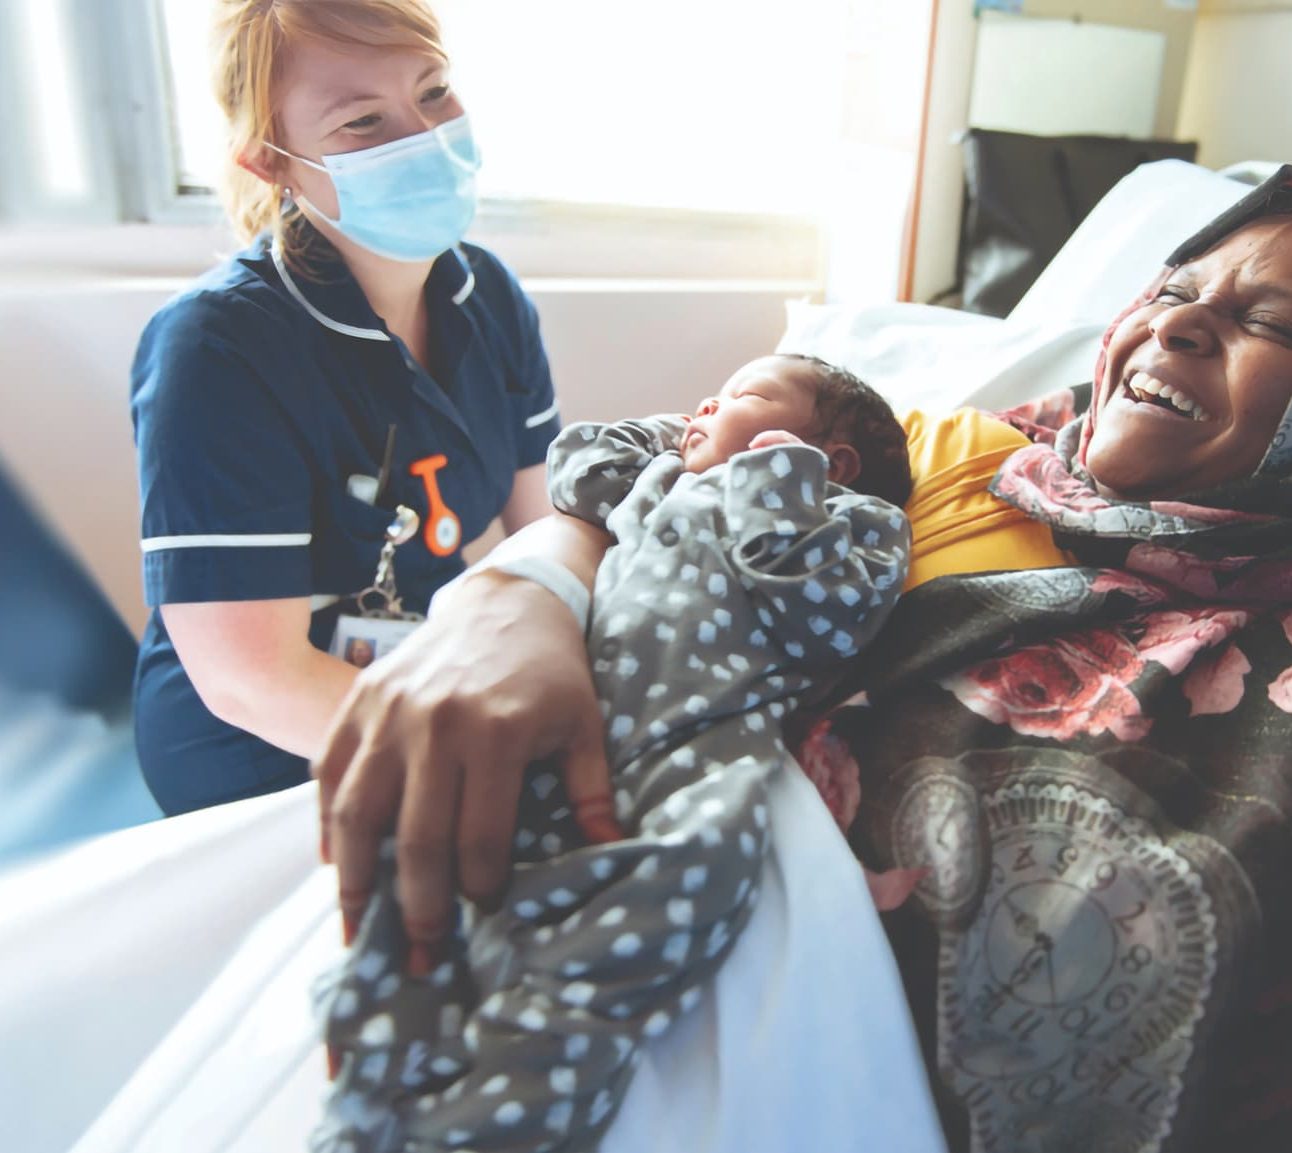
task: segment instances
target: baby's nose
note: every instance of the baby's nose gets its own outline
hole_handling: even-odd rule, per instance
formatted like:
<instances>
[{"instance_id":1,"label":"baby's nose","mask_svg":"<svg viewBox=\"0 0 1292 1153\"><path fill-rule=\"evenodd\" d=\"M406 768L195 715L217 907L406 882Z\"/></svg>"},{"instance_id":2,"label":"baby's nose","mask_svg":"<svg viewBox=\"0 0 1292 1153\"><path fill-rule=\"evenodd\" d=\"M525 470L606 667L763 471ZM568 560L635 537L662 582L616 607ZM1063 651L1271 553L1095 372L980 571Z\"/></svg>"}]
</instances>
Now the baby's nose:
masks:
<instances>
[{"instance_id":1,"label":"baby's nose","mask_svg":"<svg viewBox=\"0 0 1292 1153\"><path fill-rule=\"evenodd\" d=\"M712 415L718 409L718 400L714 397L709 397L702 401L697 409L696 416L700 417Z\"/></svg>"}]
</instances>

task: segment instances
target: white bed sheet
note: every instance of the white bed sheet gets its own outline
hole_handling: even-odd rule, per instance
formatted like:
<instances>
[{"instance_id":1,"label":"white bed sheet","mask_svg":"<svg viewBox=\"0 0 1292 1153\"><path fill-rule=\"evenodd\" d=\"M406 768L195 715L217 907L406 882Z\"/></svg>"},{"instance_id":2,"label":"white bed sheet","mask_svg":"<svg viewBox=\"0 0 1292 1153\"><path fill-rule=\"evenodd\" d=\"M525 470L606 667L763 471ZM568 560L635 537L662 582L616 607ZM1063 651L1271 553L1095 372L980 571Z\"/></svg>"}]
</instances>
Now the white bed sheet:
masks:
<instances>
[{"instance_id":1,"label":"white bed sheet","mask_svg":"<svg viewBox=\"0 0 1292 1153\"><path fill-rule=\"evenodd\" d=\"M69 1124L111 1082L130 1078L74 1149L76 1153L260 1153L303 1148L325 1085L322 1057L306 1001L309 982L338 952L333 871L313 865L315 790L305 788L121 834L5 880L0 887L0 940L21 940L22 971L7 965L0 1051L14 1070L39 1060L15 1096L6 1070L2 1116L19 1118L21 1141L3 1147L30 1153L66 1148ZM783 1153L798 1149L937 1153L943 1146L896 968L860 871L813 787L797 771L782 773L773 796L772 853L763 899L710 996L670 1034L651 1044L603 1149L608 1153ZM15 1015L20 989L39 990L38 1003Z\"/></svg>"}]
</instances>

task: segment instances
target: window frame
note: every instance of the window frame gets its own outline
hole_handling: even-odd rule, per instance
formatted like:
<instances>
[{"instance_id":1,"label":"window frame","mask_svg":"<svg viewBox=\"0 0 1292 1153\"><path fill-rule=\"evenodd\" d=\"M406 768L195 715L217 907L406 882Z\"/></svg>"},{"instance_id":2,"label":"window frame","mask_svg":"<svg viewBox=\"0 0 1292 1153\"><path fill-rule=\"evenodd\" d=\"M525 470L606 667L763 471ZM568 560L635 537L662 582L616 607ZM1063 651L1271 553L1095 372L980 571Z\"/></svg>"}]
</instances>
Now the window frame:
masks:
<instances>
[{"instance_id":1,"label":"window frame","mask_svg":"<svg viewBox=\"0 0 1292 1153\"><path fill-rule=\"evenodd\" d=\"M118 219L128 222L156 223L164 226L213 224L222 212L217 194L210 190L186 190L178 186L179 158L170 98L173 87L163 24L164 16L160 0L112 0L104 9L118 8L111 53L120 64L120 72L108 86L107 106L118 156Z\"/></svg>"},{"instance_id":2,"label":"window frame","mask_svg":"<svg viewBox=\"0 0 1292 1153\"><path fill-rule=\"evenodd\" d=\"M185 251L173 254L183 263L201 259L225 217L216 192L178 187L180 160L171 106L172 83L161 0L57 0L67 5L70 60L84 79L79 114L86 127L85 150L92 191L87 200L55 206L43 201L32 177L21 177L32 166L15 163L0 180L0 219L59 225L78 235L104 224L153 225ZM810 215L728 212L518 199L484 199L468 237L495 250L523 276L557 279L780 281L820 288L825 282L825 227ZM16 70L8 66L17 51L0 12L0 98L12 97L19 109L29 97ZM18 155L33 155L34 142L18 137ZM4 92L5 76L13 77L14 93Z\"/></svg>"}]
</instances>

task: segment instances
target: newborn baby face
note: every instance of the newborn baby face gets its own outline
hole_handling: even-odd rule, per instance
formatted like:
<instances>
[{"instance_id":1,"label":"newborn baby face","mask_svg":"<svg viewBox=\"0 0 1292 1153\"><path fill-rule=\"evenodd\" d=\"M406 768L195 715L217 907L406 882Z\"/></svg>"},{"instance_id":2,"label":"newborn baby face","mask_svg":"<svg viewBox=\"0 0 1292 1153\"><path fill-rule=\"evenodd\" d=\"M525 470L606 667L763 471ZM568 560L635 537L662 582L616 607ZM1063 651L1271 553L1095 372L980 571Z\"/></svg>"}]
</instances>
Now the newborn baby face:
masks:
<instances>
[{"instance_id":1,"label":"newborn baby face","mask_svg":"<svg viewBox=\"0 0 1292 1153\"><path fill-rule=\"evenodd\" d=\"M815 398L811 387L801 379L802 366L790 358L771 356L754 361L738 370L723 386L718 395L702 402L689 424L680 446L684 466L687 472L701 472L728 460L736 453L749 449L752 440L761 433L780 430L808 440L815 412Z\"/></svg>"}]
</instances>

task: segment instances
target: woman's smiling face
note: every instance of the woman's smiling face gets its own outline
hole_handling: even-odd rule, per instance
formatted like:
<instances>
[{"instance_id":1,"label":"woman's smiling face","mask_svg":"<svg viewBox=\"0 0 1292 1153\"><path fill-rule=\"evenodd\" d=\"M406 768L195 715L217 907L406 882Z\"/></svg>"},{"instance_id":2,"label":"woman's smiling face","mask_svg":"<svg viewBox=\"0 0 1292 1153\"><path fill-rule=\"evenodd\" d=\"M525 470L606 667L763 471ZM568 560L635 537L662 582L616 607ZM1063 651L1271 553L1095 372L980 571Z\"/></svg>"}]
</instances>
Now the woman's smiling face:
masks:
<instances>
[{"instance_id":1,"label":"woman's smiling face","mask_svg":"<svg viewBox=\"0 0 1292 1153\"><path fill-rule=\"evenodd\" d=\"M1248 225L1194 261L1172 270L1152 300L1123 318L1109 343L1093 433L1085 453L1085 464L1102 493L1124 499L1164 498L1203 491L1219 484L1251 475L1261 462L1292 399L1292 219L1281 216Z\"/></svg>"}]
</instances>

